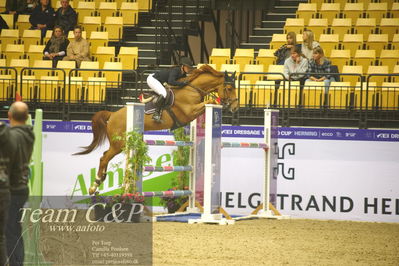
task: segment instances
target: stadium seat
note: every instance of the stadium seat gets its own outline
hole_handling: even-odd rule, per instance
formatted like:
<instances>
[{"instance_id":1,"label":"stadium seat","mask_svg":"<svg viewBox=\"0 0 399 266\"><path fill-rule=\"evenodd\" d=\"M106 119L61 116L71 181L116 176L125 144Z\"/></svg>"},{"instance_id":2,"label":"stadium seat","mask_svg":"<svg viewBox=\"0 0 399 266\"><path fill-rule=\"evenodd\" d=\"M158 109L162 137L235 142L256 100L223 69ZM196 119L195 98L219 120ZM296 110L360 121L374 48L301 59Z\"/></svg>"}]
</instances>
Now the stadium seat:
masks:
<instances>
[{"instance_id":1,"label":"stadium seat","mask_svg":"<svg viewBox=\"0 0 399 266\"><path fill-rule=\"evenodd\" d=\"M388 11L388 3L384 2L380 2L382 3L370 3L367 5L366 14L371 18L375 18L378 24L382 18L385 17Z\"/></svg>"},{"instance_id":2,"label":"stadium seat","mask_svg":"<svg viewBox=\"0 0 399 266\"><path fill-rule=\"evenodd\" d=\"M31 67L32 66L33 66L34 61L37 60L42 60L43 58L43 53L45 46L46 45L30 45L27 53L26 54L29 59Z\"/></svg>"},{"instance_id":3,"label":"stadium seat","mask_svg":"<svg viewBox=\"0 0 399 266\"><path fill-rule=\"evenodd\" d=\"M104 23L105 23L106 17L110 17L115 16L115 14L117 10L117 3L115 2L100 2L98 10L99 13L101 18L101 22Z\"/></svg>"},{"instance_id":4,"label":"stadium seat","mask_svg":"<svg viewBox=\"0 0 399 266\"><path fill-rule=\"evenodd\" d=\"M119 60L122 64L124 69L132 70L137 69L138 65L138 47L121 47L119 52L118 57Z\"/></svg>"},{"instance_id":5,"label":"stadium seat","mask_svg":"<svg viewBox=\"0 0 399 266\"><path fill-rule=\"evenodd\" d=\"M96 103L103 102L105 99L106 85L107 82L106 78L102 77L89 77L84 95L84 100L89 103Z\"/></svg>"},{"instance_id":6,"label":"stadium seat","mask_svg":"<svg viewBox=\"0 0 399 266\"><path fill-rule=\"evenodd\" d=\"M381 52L379 62L380 60L380 65L384 65L388 66L388 70L391 74L393 70L395 65L397 65L399 62L399 49L397 50L382 50Z\"/></svg>"},{"instance_id":7,"label":"stadium seat","mask_svg":"<svg viewBox=\"0 0 399 266\"><path fill-rule=\"evenodd\" d=\"M328 20L328 25L331 25L334 18L335 18L339 15L340 11L340 4L338 3L322 3L319 12L320 13L322 18L324 18Z\"/></svg>"},{"instance_id":8,"label":"stadium seat","mask_svg":"<svg viewBox=\"0 0 399 266\"><path fill-rule=\"evenodd\" d=\"M357 18L361 17L360 16L364 11L364 5L361 1L361 3L347 3L345 4L342 12L345 16L347 18L351 18L353 23L354 22L355 22Z\"/></svg>"},{"instance_id":9,"label":"stadium seat","mask_svg":"<svg viewBox=\"0 0 399 266\"><path fill-rule=\"evenodd\" d=\"M18 30L10 29L3 29L1 32L0 39L1 37L1 47L2 51L5 51L8 44L17 44L19 39L19 34Z\"/></svg>"},{"instance_id":10,"label":"stadium seat","mask_svg":"<svg viewBox=\"0 0 399 266\"><path fill-rule=\"evenodd\" d=\"M351 32L352 26L352 19L348 18L334 18L332 24L331 28L333 34L338 34L339 36L339 40L342 41L345 34L347 34Z\"/></svg>"},{"instance_id":11,"label":"stadium seat","mask_svg":"<svg viewBox=\"0 0 399 266\"><path fill-rule=\"evenodd\" d=\"M284 32L287 33L289 32L302 33L305 26L304 19L300 18L287 18L286 21L284 28Z\"/></svg>"},{"instance_id":12,"label":"stadium seat","mask_svg":"<svg viewBox=\"0 0 399 266\"><path fill-rule=\"evenodd\" d=\"M356 74L363 75L363 67L361 66L352 66L344 65L341 72L347 74ZM342 75L341 78L343 82L350 82L351 86L353 86L357 83L355 82L359 82L359 76L348 76Z\"/></svg>"},{"instance_id":13,"label":"stadium seat","mask_svg":"<svg viewBox=\"0 0 399 266\"><path fill-rule=\"evenodd\" d=\"M23 32L23 36L22 38L26 52L28 50L30 45L40 45L41 43L41 31L39 30L26 30Z\"/></svg>"},{"instance_id":14,"label":"stadium seat","mask_svg":"<svg viewBox=\"0 0 399 266\"><path fill-rule=\"evenodd\" d=\"M361 49L362 49L363 43L363 35L361 34L345 34L343 40L343 45L344 49L352 51L351 52L351 56L352 58L355 54L356 50Z\"/></svg>"},{"instance_id":15,"label":"stadium seat","mask_svg":"<svg viewBox=\"0 0 399 266\"><path fill-rule=\"evenodd\" d=\"M79 1L77 7L76 6L76 11L78 14L78 23L82 24L81 23L85 20L83 19L88 16L92 16L96 8L95 6L95 2L89 2Z\"/></svg>"},{"instance_id":16,"label":"stadium seat","mask_svg":"<svg viewBox=\"0 0 399 266\"><path fill-rule=\"evenodd\" d=\"M393 18L399 18L399 2L395 2L392 4L392 8L389 11L389 12Z\"/></svg>"},{"instance_id":17,"label":"stadium seat","mask_svg":"<svg viewBox=\"0 0 399 266\"><path fill-rule=\"evenodd\" d=\"M399 65L395 65L392 72L394 74L399 74ZM392 77L392 80L395 82L399 82L399 76L396 76Z\"/></svg>"},{"instance_id":18,"label":"stadium seat","mask_svg":"<svg viewBox=\"0 0 399 266\"><path fill-rule=\"evenodd\" d=\"M354 107L357 109L361 108L364 109L367 107L369 109L374 108L372 107L376 105L376 101L377 91L376 93L377 84L374 82L369 82L369 88L367 91L367 86L366 82L360 83L362 82L357 82L355 87L354 96Z\"/></svg>"},{"instance_id":19,"label":"stadium seat","mask_svg":"<svg viewBox=\"0 0 399 266\"><path fill-rule=\"evenodd\" d=\"M29 75L25 75L25 72L24 75L22 77L22 82L20 85L20 89L18 89L18 91L21 97L26 101L36 100L37 98L37 81L35 77L36 76ZM20 62L24 65L25 63ZM25 64L29 64L28 62Z\"/></svg>"},{"instance_id":20,"label":"stadium seat","mask_svg":"<svg viewBox=\"0 0 399 266\"><path fill-rule=\"evenodd\" d=\"M299 105L300 93L300 85L299 81L290 81L292 82L285 81L281 81L280 84L279 88L277 91L277 104L279 107L292 108L296 107ZM285 85L285 90L284 88Z\"/></svg>"},{"instance_id":21,"label":"stadium seat","mask_svg":"<svg viewBox=\"0 0 399 266\"><path fill-rule=\"evenodd\" d=\"M307 81L304 86L303 92L302 105L306 108L317 109L323 106L325 97L325 87L324 82L311 81Z\"/></svg>"},{"instance_id":22,"label":"stadium seat","mask_svg":"<svg viewBox=\"0 0 399 266\"><path fill-rule=\"evenodd\" d=\"M244 71L244 68L246 64L252 64L254 60L254 49L242 49L238 48L235 50L235 54L233 58L233 64L237 64L240 65L240 72Z\"/></svg>"},{"instance_id":23,"label":"stadium seat","mask_svg":"<svg viewBox=\"0 0 399 266\"><path fill-rule=\"evenodd\" d=\"M243 80L248 80L252 83L250 84L255 84L256 81L263 80L265 75L263 74L243 74L242 77ZM244 68L244 72L264 72L263 69L263 65L253 64L246 64Z\"/></svg>"},{"instance_id":24,"label":"stadium seat","mask_svg":"<svg viewBox=\"0 0 399 266\"><path fill-rule=\"evenodd\" d=\"M0 101L2 101L14 99L15 95L15 76L14 76L11 74L5 74L1 72L0 73ZM0 62L1 64L1 60Z\"/></svg>"},{"instance_id":25,"label":"stadium seat","mask_svg":"<svg viewBox=\"0 0 399 266\"><path fill-rule=\"evenodd\" d=\"M367 72L368 75L373 74L389 74L389 71L388 66L369 66ZM377 84L377 86L381 86L381 85L385 80L386 82L387 77L381 76L374 76L370 78L370 82L376 82Z\"/></svg>"},{"instance_id":26,"label":"stadium seat","mask_svg":"<svg viewBox=\"0 0 399 266\"><path fill-rule=\"evenodd\" d=\"M394 34L399 33L399 18L382 18L380 24L380 28L382 33L384 34L388 34L389 41L392 41L393 39Z\"/></svg>"},{"instance_id":27,"label":"stadium seat","mask_svg":"<svg viewBox=\"0 0 399 266\"><path fill-rule=\"evenodd\" d=\"M84 82L82 77L71 77L71 79L70 80L66 82L68 86L68 88L65 93L65 97L67 101L73 101L71 102L80 101L84 98L84 91L88 84L88 82Z\"/></svg>"},{"instance_id":28,"label":"stadium seat","mask_svg":"<svg viewBox=\"0 0 399 266\"><path fill-rule=\"evenodd\" d=\"M198 63L196 67L198 70L201 66L206 65L207 65L211 67L216 70L216 64L212 64Z\"/></svg>"},{"instance_id":29,"label":"stadium seat","mask_svg":"<svg viewBox=\"0 0 399 266\"><path fill-rule=\"evenodd\" d=\"M279 48L283 45L287 43L287 39L286 34L273 34L272 39L270 43L270 49L274 49L275 50Z\"/></svg>"},{"instance_id":30,"label":"stadium seat","mask_svg":"<svg viewBox=\"0 0 399 266\"><path fill-rule=\"evenodd\" d=\"M67 83L69 80L70 72L71 70L76 68L76 62L74 61L58 61L57 64L57 68L59 69L63 69L65 72L65 79ZM62 75L61 72L56 72L56 75ZM71 73L71 76L75 76L75 73Z\"/></svg>"},{"instance_id":31,"label":"stadium seat","mask_svg":"<svg viewBox=\"0 0 399 266\"><path fill-rule=\"evenodd\" d=\"M217 69L215 70L220 70L221 65L224 64L229 64L230 62L231 51L230 48L213 48L211 54L211 55L209 58L209 63L211 64L215 64Z\"/></svg>"},{"instance_id":32,"label":"stadium seat","mask_svg":"<svg viewBox=\"0 0 399 266\"><path fill-rule=\"evenodd\" d=\"M392 45L393 49L397 49L398 51L399 47L399 34L394 34L392 41Z\"/></svg>"},{"instance_id":33,"label":"stadium seat","mask_svg":"<svg viewBox=\"0 0 399 266\"><path fill-rule=\"evenodd\" d=\"M250 81L244 80L236 80L235 83L235 85L238 90L239 98L239 102L240 106L246 106L253 103L253 86Z\"/></svg>"},{"instance_id":34,"label":"stadium seat","mask_svg":"<svg viewBox=\"0 0 399 266\"><path fill-rule=\"evenodd\" d=\"M100 64L100 68L103 68L105 62L110 62L114 61L115 55L115 48L114 46L110 47L107 47L99 46L94 54L93 54L94 56Z\"/></svg>"},{"instance_id":35,"label":"stadium seat","mask_svg":"<svg viewBox=\"0 0 399 266\"><path fill-rule=\"evenodd\" d=\"M395 83L386 82L382 83L381 94L379 105L382 110L399 110L399 83Z\"/></svg>"},{"instance_id":36,"label":"stadium seat","mask_svg":"<svg viewBox=\"0 0 399 266\"><path fill-rule=\"evenodd\" d=\"M253 87L253 104L258 107L269 107L274 105L275 101L275 92L276 90L275 85L275 81L268 81L258 80Z\"/></svg>"},{"instance_id":37,"label":"stadium seat","mask_svg":"<svg viewBox=\"0 0 399 266\"><path fill-rule=\"evenodd\" d=\"M376 65L375 59L376 61L376 51L374 50L356 50L353 60L354 65L362 66L364 73L362 74L365 74L365 72L370 65Z\"/></svg>"},{"instance_id":38,"label":"stadium seat","mask_svg":"<svg viewBox=\"0 0 399 266\"><path fill-rule=\"evenodd\" d=\"M117 40L122 39L123 29L123 17L106 17L105 22L105 29L109 34L109 39L113 40Z\"/></svg>"},{"instance_id":39,"label":"stadium seat","mask_svg":"<svg viewBox=\"0 0 399 266\"><path fill-rule=\"evenodd\" d=\"M53 32L53 30L47 30L44 38L43 39L43 44L46 45L49 39L51 39ZM71 32L68 33L71 33L72 31L72 35L73 34L72 30Z\"/></svg>"},{"instance_id":40,"label":"stadium seat","mask_svg":"<svg viewBox=\"0 0 399 266\"><path fill-rule=\"evenodd\" d=\"M317 4L315 3L300 3L296 12L297 19L298 18L300 18L304 19L304 22L306 26L309 22L309 21L317 11Z\"/></svg>"},{"instance_id":41,"label":"stadium seat","mask_svg":"<svg viewBox=\"0 0 399 266\"><path fill-rule=\"evenodd\" d=\"M328 101L330 109L345 109L349 107L350 105L350 98L351 92L353 87L351 87L349 82L331 82L329 89Z\"/></svg>"},{"instance_id":42,"label":"stadium seat","mask_svg":"<svg viewBox=\"0 0 399 266\"><path fill-rule=\"evenodd\" d=\"M18 18L16 24L19 31L19 36L22 36L24 31L25 30L29 29L31 26L31 24L29 20L30 15L20 14L19 13Z\"/></svg>"},{"instance_id":43,"label":"stadium seat","mask_svg":"<svg viewBox=\"0 0 399 266\"><path fill-rule=\"evenodd\" d=\"M38 91L39 94L38 97L42 102L53 102L59 99L63 99L63 95L60 91L60 89L64 87L64 85L63 80L60 80L60 77L56 76L40 76L40 78L36 76L36 79L40 80L39 83L40 85Z\"/></svg>"},{"instance_id":44,"label":"stadium seat","mask_svg":"<svg viewBox=\"0 0 399 266\"><path fill-rule=\"evenodd\" d=\"M14 29L14 15L12 14L1 14L1 16L4 20L8 26L10 30L11 29Z\"/></svg>"},{"instance_id":45,"label":"stadium seat","mask_svg":"<svg viewBox=\"0 0 399 266\"><path fill-rule=\"evenodd\" d=\"M330 57L331 51L338 48L339 40L339 35L337 34L321 34L319 40L320 45L323 49L325 54L325 56Z\"/></svg>"},{"instance_id":46,"label":"stadium seat","mask_svg":"<svg viewBox=\"0 0 399 266\"><path fill-rule=\"evenodd\" d=\"M122 79L122 72L112 71L105 71L108 70L123 70L123 67L121 62L105 62L104 65L102 72L104 78L105 77L107 81L107 83L111 82L112 83L120 82Z\"/></svg>"},{"instance_id":47,"label":"stadium seat","mask_svg":"<svg viewBox=\"0 0 399 266\"><path fill-rule=\"evenodd\" d=\"M90 36L91 32L94 31L99 31L101 28L101 17L87 16L85 17L84 17L82 25L84 30L86 31L88 36Z\"/></svg>"},{"instance_id":48,"label":"stadium seat","mask_svg":"<svg viewBox=\"0 0 399 266\"><path fill-rule=\"evenodd\" d=\"M385 48L383 47L386 47L388 43L388 34L370 34L366 43L367 48L371 50L376 50L377 54L375 55L379 56L381 50Z\"/></svg>"},{"instance_id":49,"label":"stadium seat","mask_svg":"<svg viewBox=\"0 0 399 266\"><path fill-rule=\"evenodd\" d=\"M350 50L331 50L330 58L332 62L333 65L337 65L340 72L342 72L343 68L344 65L348 65L351 57L350 54Z\"/></svg>"},{"instance_id":50,"label":"stadium seat","mask_svg":"<svg viewBox=\"0 0 399 266\"><path fill-rule=\"evenodd\" d=\"M154 1L150 0L139 0L138 2L137 0L139 11L143 11L147 12L152 9L152 2Z\"/></svg>"},{"instance_id":51,"label":"stadium seat","mask_svg":"<svg viewBox=\"0 0 399 266\"><path fill-rule=\"evenodd\" d=\"M120 9L120 13L123 18L123 24L126 25L136 25L138 22L138 6L137 2L133 3L129 2L124 2L124 0L121 4Z\"/></svg>"},{"instance_id":52,"label":"stadium seat","mask_svg":"<svg viewBox=\"0 0 399 266\"><path fill-rule=\"evenodd\" d=\"M80 70L89 69L91 70L83 71L79 71L79 76L85 81L87 81L89 77L97 77L101 76L99 74L100 65L99 62L95 61L82 61L80 66Z\"/></svg>"},{"instance_id":53,"label":"stadium seat","mask_svg":"<svg viewBox=\"0 0 399 266\"><path fill-rule=\"evenodd\" d=\"M256 63L262 65L263 65L263 72L267 70L268 66L272 64L275 64L275 58L274 54L275 50L273 49L259 49L258 55L256 58Z\"/></svg>"},{"instance_id":54,"label":"stadium seat","mask_svg":"<svg viewBox=\"0 0 399 266\"><path fill-rule=\"evenodd\" d=\"M325 30L328 29L328 20L323 18L321 19L310 19L309 22L308 27L307 25L306 29L313 31L315 39L315 40L319 40L320 35L325 33Z\"/></svg>"},{"instance_id":55,"label":"stadium seat","mask_svg":"<svg viewBox=\"0 0 399 266\"><path fill-rule=\"evenodd\" d=\"M283 74L284 69L284 65L269 65L267 72L272 73L279 73ZM275 74L268 74L267 76L266 74L267 80L281 80L285 78L281 75Z\"/></svg>"},{"instance_id":56,"label":"stadium seat","mask_svg":"<svg viewBox=\"0 0 399 266\"><path fill-rule=\"evenodd\" d=\"M220 71L223 72L228 71L226 72L232 73L236 72L236 76L238 76L240 72L240 65L236 64L222 64L220 68Z\"/></svg>"},{"instance_id":57,"label":"stadium seat","mask_svg":"<svg viewBox=\"0 0 399 266\"><path fill-rule=\"evenodd\" d=\"M364 39L367 40L369 35L373 33L376 27L376 19L374 18L358 18L356 21L355 27L357 35L358 34L363 34Z\"/></svg>"},{"instance_id":58,"label":"stadium seat","mask_svg":"<svg viewBox=\"0 0 399 266\"><path fill-rule=\"evenodd\" d=\"M48 68L52 69L52 60L35 60L33 63L32 67L35 68ZM34 68L33 73L36 78L37 79L41 79L42 76L51 76L51 70L46 69L46 70L35 69Z\"/></svg>"},{"instance_id":59,"label":"stadium seat","mask_svg":"<svg viewBox=\"0 0 399 266\"><path fill-rule=\"evenodd\" d=\"M8 44L6 47L4 54L5 54L7 61L7 65L9 65L12 59L22 59L24 55L24 45L14 44Z\"/></svg>"},{"instance_id":60,"label":"stadium seat","mask_svg":"<svg viewBox=\"0 0 399 266\"><path fill-rule=\"evenodd\" d=\"M90 53L93 54L97 49L97 47L102 46L108 46L108 42L109 40L108 36L108 32L106 32L92 31L90 35Z\"/></svg>"}]
</instances>

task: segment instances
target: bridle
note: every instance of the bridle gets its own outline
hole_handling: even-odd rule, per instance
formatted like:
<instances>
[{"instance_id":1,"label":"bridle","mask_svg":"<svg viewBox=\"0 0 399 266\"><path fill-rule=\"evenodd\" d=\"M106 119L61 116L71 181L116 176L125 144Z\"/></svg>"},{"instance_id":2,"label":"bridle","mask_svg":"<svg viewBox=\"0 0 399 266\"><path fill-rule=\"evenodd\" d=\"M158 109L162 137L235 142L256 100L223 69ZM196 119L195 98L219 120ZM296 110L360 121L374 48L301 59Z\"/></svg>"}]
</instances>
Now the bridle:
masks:
<instances>
[{"instance_id":1,"label":"bridle","mask_svg":"<svg viewBox=\"0 0 399 266\"><path fill-rule=\"evenodd\" d=\"M223 86L223 92L225 96L229 95L231 93L229 88L227 87L231 87L234 91L235 89L235 84L234 80L226 80L226 77ZM221 101L223 108L227 108L231 106L235 101L238 101L238 98L233 98L233 99L229 97L223 97L225 98L221 98Z\"/></svg>"}]
</instances>

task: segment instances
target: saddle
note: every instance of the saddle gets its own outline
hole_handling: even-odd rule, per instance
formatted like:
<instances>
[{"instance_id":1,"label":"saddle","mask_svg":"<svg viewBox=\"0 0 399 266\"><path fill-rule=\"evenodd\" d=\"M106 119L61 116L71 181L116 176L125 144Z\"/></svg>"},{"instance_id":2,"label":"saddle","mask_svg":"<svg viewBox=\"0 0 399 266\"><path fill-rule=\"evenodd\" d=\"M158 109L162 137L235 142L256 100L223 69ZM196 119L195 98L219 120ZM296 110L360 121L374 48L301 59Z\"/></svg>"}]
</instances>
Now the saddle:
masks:
<instances>
[{"instance_id":1,"label":"saddle","mask_svg":"<svg viewBox=\"0 0 399 266\"><path fill-rule=\"evenodd\" d=\"M144 99L153 98L150 101L145 103L145 114L153 114L158 106L157 107L158 98L162 96L160 96L154 92L150 92L145 94L140 97L140 101L143 102L143 98L141 97L144 97ZM165 99L164 103L161 107L162 109L166 109L170 107L174 104L175 96L173 91L169 89L167 89L167 95Z\"/></svg>"}]
</instances>

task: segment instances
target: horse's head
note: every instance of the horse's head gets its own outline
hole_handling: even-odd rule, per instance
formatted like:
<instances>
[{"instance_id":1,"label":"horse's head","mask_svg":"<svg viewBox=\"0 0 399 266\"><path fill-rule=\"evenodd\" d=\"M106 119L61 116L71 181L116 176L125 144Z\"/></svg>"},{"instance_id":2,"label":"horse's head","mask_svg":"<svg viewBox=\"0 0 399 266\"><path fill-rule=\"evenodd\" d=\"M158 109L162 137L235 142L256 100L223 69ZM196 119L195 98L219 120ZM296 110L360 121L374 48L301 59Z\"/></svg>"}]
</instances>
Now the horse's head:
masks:
<instances>
[{"instance_id":1,"label":"horse's head","mask_svg":"<svg viewBox=\"0 0 399 266\"><path fill-rule=\"evenodd\" d=\"M229 108L230 111L233 112L237 111L238 107L238 99L236 94L235 81L235 71L233 74L229 75L226 70L224 77L224 81L223 86L220 86L219 89L218 93L221 100L221 104L222 104L224 108Z\"/></svg>"}]
</instances>

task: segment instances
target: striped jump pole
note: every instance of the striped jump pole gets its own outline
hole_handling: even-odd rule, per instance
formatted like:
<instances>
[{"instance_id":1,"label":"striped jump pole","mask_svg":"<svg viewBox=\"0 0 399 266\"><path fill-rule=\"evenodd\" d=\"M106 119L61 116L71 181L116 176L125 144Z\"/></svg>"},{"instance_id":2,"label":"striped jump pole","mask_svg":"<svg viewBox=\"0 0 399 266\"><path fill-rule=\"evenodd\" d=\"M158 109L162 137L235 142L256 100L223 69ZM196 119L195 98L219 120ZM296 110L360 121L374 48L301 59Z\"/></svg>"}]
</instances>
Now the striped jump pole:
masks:
<instances>
[{"instance_id":1,"label":"striped jump pole","mask_svg":"<svg viewBox=\"0 0 399 266\"><path fill-rule=\"evenodd\" d=\"M146 144L152 146L191 146L189 166L143 166L143 170L139 174L139 180L137 183L137 192L141 193L145 197L174 197L189 196L187 207L187 212L194 213L200 212L197 201L201 201L202 199L201 195L197 195L196 190L196 183L204 183L197 177L199 177L196 173L196 166L197 149L197 145L195 145L197 137L197 125L196 121L191 122L190 135L190 141L153 140L145 140ZM148 172L171 172L188 171L190 172L189 183L189 190L171 191L143 192L143 185L142 172ZM144 131L144 104L140 103L127 103L127 123L126 131L129 132L133 130L143 133Z\"/></svg>"},{"instance_id":2,"label":"striped jump pole","mask_svg":"<svg viewBox=\"0 0 399 266\"><path fill-rule=\"evenodd\" d=\"M188 224L201 223L212 223L224 225L229 224L234 224L234 220L226 220L221 212L220 198L221 176L221 146L222 148L221 136L222 107L219 105L206 105L205 107L205 121L197 120L197 143L196 143L198 151L203 151L203 156L197 156L197 158L202 158L202 163L196 163L197 171L198 175L202 167L203 170L204 179L203 188L203 194L204 198L203 207L203 213L199 219L189 219Z\"/></svg>"},{"instance_id":3,"label":"striped jump pole","mask_svg":"<svg viewBox=\"0 0 399 266\"><path fill-rule=\"evenodd\" d=\"M275 206L276 202L277 184L277 175L278 145L278 122L279 110L264 109L264 135L263 142L259 143L226 142L221 143L223 148L260 148L264 149L265 155L265 165L262 189L262 203L248 216L234 218L237 220L254 217L265 218L286 218L280 215L276 215L272 212L271 207ZM277 212L274 208L273 212Z\"/></svg>"}]
</instances>

